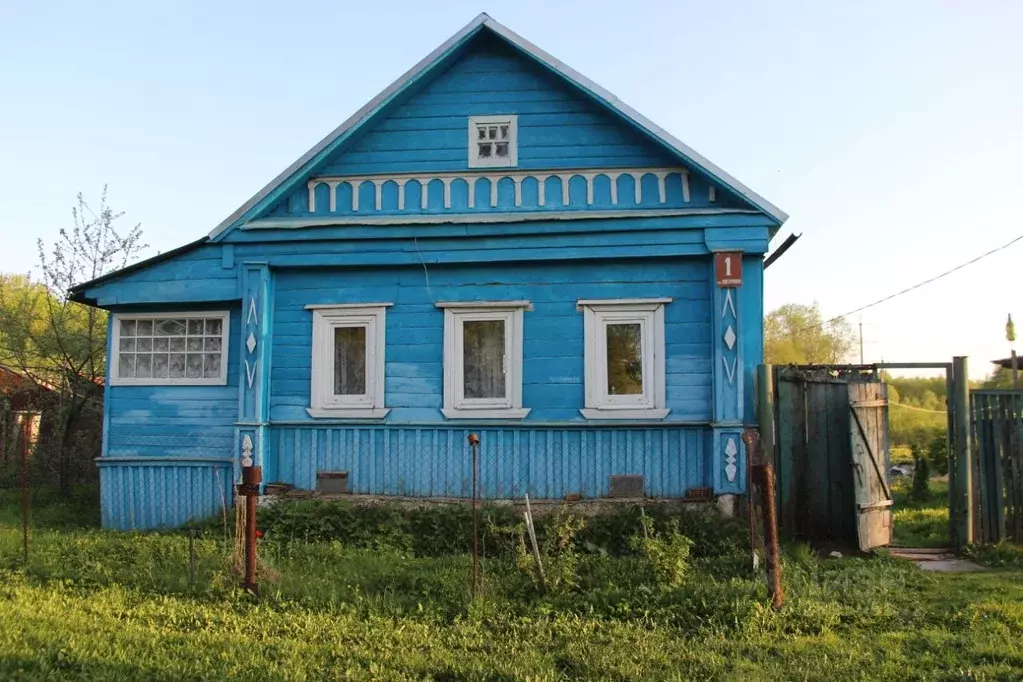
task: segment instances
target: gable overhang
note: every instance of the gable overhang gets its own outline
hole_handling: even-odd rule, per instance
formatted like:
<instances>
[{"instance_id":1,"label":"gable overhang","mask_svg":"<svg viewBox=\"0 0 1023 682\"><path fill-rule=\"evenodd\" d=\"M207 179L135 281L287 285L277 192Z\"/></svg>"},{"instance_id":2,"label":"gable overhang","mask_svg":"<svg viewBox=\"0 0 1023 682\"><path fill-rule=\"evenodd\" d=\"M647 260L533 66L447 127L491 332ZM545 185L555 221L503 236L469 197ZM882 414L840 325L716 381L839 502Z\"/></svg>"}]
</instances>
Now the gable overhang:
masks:
<instances>
[{"instance_id":1,"label":"gable overhang","mask_svg":"<svg viewBox=\"0 0 1023 682\"><path fill-rule=\"evenodd\" d=\"M207 237L212 240L219 240L231 229L256 217L298 184L323 160L363 128L378 114L403 94L446 65L451 57L481 32L485 30L497 36L520 53L570 84L688 165L699 171L775 221L779 226L787 220L788 215L688 146L621 101L611 93L487 15L482 13L396 80L287 168L216 227Z\"/></svg>"}]
</instances>

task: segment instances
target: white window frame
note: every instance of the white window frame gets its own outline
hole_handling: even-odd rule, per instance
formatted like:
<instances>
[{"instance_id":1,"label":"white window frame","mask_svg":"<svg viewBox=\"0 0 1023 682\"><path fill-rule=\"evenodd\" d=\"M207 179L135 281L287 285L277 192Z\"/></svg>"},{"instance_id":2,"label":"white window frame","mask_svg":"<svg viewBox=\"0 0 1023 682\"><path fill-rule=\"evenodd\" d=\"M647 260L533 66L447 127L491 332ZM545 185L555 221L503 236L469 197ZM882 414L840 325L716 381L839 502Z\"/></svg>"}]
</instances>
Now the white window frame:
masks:
<instances>
[{"instance_id":1,"label":"white window frame","mask_svg":"<svg viewBox=\"0 0 1023 682\"><path fill-rule=\"evenodd\" d=\"M110 386L159 386L163 385L184 386L211 386L227 384L230 331L229 329L230 311L191 311L148 313L114 313L111 345L108 355ZM216 318L221 320L221 353L220 376L204 378L189 378L185 377L171 378L123 378L118 375L121 332L121 322L125 320L153 320L153 321L172 318L193 319L207 319Z\"/></svg>"},{"instance_id":2,"label":"white window frame","mask_svg":"<svg viewBox=\"0 0 1023 682\"><path fill-rule=\"evenodd\" d=\"M508 115L470 116L468 123L468 167L473 168L514 167L518 165L517 150L518 137L517 130L517 115L510 114ZM507 157L497 157L496 154L486 158L478 156L477 137L477 127L483 125L509 124L509 136L507 140L509 148Z\"/></svg>"},{"instance_id":3,"label":"white window frame","mask_svg":"<svg viewBox=\"0 0 1023 682\"><path fill-rule=\"evenodd\" d=\"M383 419L390 410L385 407L385 378L386 310L392 303L307 305L306 309L313 312L313 322L311 362L310 403L307 413L314 418L357 419ZM342 327L366 327L366 393L361 395L334 395L334 330Z\"/></svg>"},{"instance_id":4,"label":"white window frame","mask_svg":"<svg viewBox=\"0 0 1023 682\"><path fill-rule=\"evenodd\" d=\"M437 302L437 307L443 309L445 314L443 367L444 379L444 404L442 412L445 417L451 419L523 419L532 411L522 406L523 350L524 310L533 310L530 301L484 301L480 302ZM466 321L504 320L505 324L505 345L504 364L506 397L498 399L468 399L464 397L464 385L463 326Z\"/></svg>"},{"instance_id":5,"label":"white window frame","mask_svg":"<svg viewBox=\"0 0 1023 682\"><path fill-rule=\"evenodd\" d=\"M671 412L666 407L665 332L664 305L671 302L671 298L631 299L579 300L576 307L584 313L585 371L585 408L580 410L584 418L593 420L622 419L663 419ZM606 328L608 324L637 323L641 325L643 376L643 394L634 396L624 395L608 395Z\"/></svg>"}]
</instances>

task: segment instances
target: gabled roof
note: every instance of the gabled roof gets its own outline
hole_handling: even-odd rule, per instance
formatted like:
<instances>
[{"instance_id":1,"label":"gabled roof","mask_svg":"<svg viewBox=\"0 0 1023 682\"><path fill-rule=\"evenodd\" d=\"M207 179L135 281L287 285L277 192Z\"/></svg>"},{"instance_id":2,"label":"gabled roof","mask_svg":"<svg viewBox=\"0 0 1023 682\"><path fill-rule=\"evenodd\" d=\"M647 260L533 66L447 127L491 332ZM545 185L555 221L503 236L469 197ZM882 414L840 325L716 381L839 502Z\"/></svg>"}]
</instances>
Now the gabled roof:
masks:
<instances>
[{"instance_id":1,"label":"gabled roof","mask_svg":"<svg viewBox=\"0 0 1023 682\"><path fill-rule=\"evenodd\" d=\"M788 215L701 155L621 101L608 91L507 28L483 12L395 81L319 142L217 226L208 236L215 239L236 225L246 221L271 204L303 178L304 174L363 127L386 106L438 68L443 66L460 48L482 31L488 31L582 91L677 156L685 163L695 167L781 224L787 219Z\"/></svg>"}]
</instances>

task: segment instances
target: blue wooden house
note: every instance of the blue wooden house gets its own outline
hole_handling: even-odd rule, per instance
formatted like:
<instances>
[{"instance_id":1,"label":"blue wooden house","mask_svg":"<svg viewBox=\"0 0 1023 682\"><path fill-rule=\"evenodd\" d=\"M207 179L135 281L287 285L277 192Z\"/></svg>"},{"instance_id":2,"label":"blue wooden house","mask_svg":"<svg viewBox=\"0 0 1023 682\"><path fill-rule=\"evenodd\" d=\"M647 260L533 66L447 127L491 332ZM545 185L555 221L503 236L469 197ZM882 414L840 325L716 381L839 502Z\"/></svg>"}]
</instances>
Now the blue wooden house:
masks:
<instances>
[{"instance_id":1,"label":"blue wooden house","mask_svg":"<svg viewBox=\"0 0 1023 682\"><path fill-rule=\"evenodd\" d=\"M459 31L291 165L204 238L74 288L75 299L110 311L109 366L101 470L103 526L141 529L182 523L230 504L240 461L261 464L265 482L312 490L328 475L357 494L466 498L472 489L468 433L479 433L482 495L489 498L607 497L615 480L640 484L645 496L680 499L697 488L730 495L746 488L742 425L752 420L753 376L762 356L763 255L786 214L591 81L484 14Z\"/></svg>"}]
</instances>

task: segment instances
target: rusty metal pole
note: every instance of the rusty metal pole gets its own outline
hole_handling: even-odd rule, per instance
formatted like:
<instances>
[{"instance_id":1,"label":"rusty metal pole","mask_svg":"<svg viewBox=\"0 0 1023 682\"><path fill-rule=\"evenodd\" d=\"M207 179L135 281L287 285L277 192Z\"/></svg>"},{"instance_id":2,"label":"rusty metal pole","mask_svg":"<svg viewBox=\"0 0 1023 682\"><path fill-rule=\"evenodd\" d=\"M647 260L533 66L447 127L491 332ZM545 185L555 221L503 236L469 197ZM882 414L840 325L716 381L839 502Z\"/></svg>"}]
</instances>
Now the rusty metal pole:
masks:
<instances>
[{"instance_id":1,"label":"rusty metal pole","mask_svg":"<svg viewBox=\"0 0 1023 682\"><path fill-rule=\"evenodd\" d=\"M238 487L238 493L245 497L246 512L245 525L245 574L242 588L258 596L258 585L256 581L257 549L257 528L256 517L257 499L259 495L259 485L262 479L261 474L261 467L257 466L242 467L242 482Z\"/></svg>"},{"instance_id":2,"label":"rusty metal pole","mask_svg":"<svg viewBox=\"0 0 1023 682\"><path fill-rule=\"evenodd\" d=\"M768 592L774 609L780 608L784 601L784 596L781 578L781 561L777 522L775 480L773 465L775 441L775 424L773 371L770 365L759 366L757 412L759 427L758 452L755 453L754 470L759 479L761 491L761 503L763 510L763 524L768 582Z\"/></svg>"},{"instance_id":3,"label":"rusty metal pole","mask_svg":"<svg viewBox=\"0 0 1023 682\"><path fill-rule=\"evenodd\" d=\"M21 445L20 450L22 470L22 514L23 536L23 554L24 562L28 564L29 540L28 528L29 524L29 510L28 457L31 435L31 420L29 414L21 414Z\"/></svg>"},{"instance_id":4,"label":"rusty metal pole","mask_svg":"<svg viewBox=\"0 0 1023 682\"><path fill-rule=\"evenodd\" d=\"M478 507L477 500L478 478L478 453L479 439L478 435L474 433L470 433L468 437L468 441L472 449L472 504L473 526L473 580L472 593L474 597L477 596L479 584L479 563L478 540Z\"/></svg>"}]
</instances>

